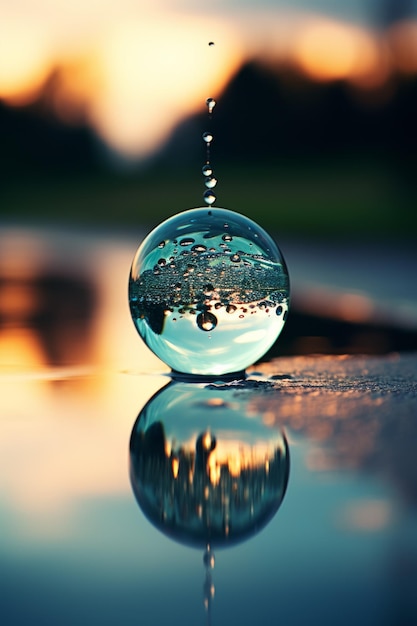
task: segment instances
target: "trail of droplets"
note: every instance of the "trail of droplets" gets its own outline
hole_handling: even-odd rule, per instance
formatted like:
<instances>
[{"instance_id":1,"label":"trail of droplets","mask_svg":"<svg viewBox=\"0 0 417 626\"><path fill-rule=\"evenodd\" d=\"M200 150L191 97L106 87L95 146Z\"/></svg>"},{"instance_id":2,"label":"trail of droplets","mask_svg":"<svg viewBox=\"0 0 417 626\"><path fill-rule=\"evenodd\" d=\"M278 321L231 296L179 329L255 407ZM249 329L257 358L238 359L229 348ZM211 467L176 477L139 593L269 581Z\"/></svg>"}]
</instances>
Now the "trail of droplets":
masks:
<instances>
[{"instance_id":1,"label":"trail of droplets","mask_svg":"<svg viewBox=\"0 0 417 626\"><path fill-rule=\"evenodd\" d=\"M203 195L203 198L206 204L210 206L216 201L216 196L213 190L217 183L217 179L213 175L213 170L211 164L211 144L213 140L213 135L210 131L203 132L203 140L206 145L206 162L202 169L206 190ZM215 99L211 97L206 99L206 104L208 112L208 116L209 122L211 122L213 110L216 105ZM214 42L211 41L208 43L209 47L214 46Z\"/></svg>"},{"instance_id":2,"label":"trail of droplets","mask_svg":"<svg viewBox=\"0 0 417 626\"><path fill-rule=\"evenodd\" d=\"M215 593L215 589L212 578L212 571L214 568L215 560L214 555L209 544L208 544L204 553L203 560L205 568L205 579L203 588L204 598L204 605L206 613L206 622L207 626L211 626L211 606Z\"/></svg>"}]
</instances>

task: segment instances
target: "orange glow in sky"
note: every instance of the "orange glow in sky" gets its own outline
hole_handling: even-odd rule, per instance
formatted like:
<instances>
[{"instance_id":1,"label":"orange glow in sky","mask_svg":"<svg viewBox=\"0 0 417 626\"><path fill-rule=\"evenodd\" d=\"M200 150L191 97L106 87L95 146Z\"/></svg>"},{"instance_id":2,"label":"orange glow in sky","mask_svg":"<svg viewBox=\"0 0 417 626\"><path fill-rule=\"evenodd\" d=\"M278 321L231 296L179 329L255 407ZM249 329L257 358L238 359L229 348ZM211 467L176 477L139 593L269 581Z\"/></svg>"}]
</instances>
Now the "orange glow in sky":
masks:
<instances>
[{"instance_id":1,"label":"orange glow in sky","mask_svg":"<svg viewBox=\"0 0 417 626\"><path fill-rule=\"evenodd\" d=\"M372 83L372 76L376 85L379 81L378 78L385 77L383 54L379 43L374 36L363 29L323 18L313 18L306 21L294 39L293 58L296 64L308 75L315 80L324 81L344 79L355 81L368 78Z\"/></svg>"},{"instance_id":2,"label":"orange glow in sky","mask_svg":"<svg viewBox=\"0 0 417 626\"><path fill-rule=\"evenodd\" d=\"M181 118L199 109L204 110L206 97L216 97L242 59L237 39L229 28L220 24L202 24L202 18L183 18L175 21L174 29L168 18L164 21L150 17L145 21L122 23L106 34L101 43L101 70L103 81L100 90L93 99L91 109L91 118L107 141L129 153L139 154L149 152L156 143L160 144ZM208 46L207 32L216 33L218 42L215 46Z\"/></svg>"},{"instance_id":3,"label":"orange glow in sky","mask_svg":"<svg viewBox=\"0 0 417 626\"><path fill-rule=\"evenodd\" d=\"M83 4L75 2L73 14L60 16L56 6L51 7L48 0L37 0L39 15L49 11L44 24L33 16L18 15L16 8L0 8L3 13L13 12L5 21L0 19L0 97L12 104L24 104L34 99L51 72L57 69L51 101L57 113L67 121L84 115L107 143L124 154L142 157L151 152L166 139L180 119L200 109L204 110L206 97L216 97L242 61L242 47L238 35L227 22L204 15L188 15L166 9L158 11L157 3L139 2L135 8L128 4L118 11L111 0L105 2L113 11L97 11L99 20L85 19ZM215 41L216 46L207 46L210 40Z\"/></svg>"},{"instance_id":4,"label":"orange glow in sky","mask_svg":"<svg viewBox=\"0 0 417 626\"><path fill-rule=\"evenodd\" d=\"M9 29L7 22L2 22L0 26L0 34L1 38L0 47L0 97L19 104L31 99L43 84L50 70L50 61L48 51L42 44L41 38L33 37L29 29L21 27L17 30L13 28L13 24Z\"/></svg>"},{"instance_id":5,"label":"orange glow in sky","mask_svg":"<svg viewBox=\"0 0 417 626\"><path fill-rule=\"evenodd\" d=\"M233 74L246 59L254 57L285 60L315 80L347 79L361 86L371 87L382 84L392 67L407 72L417 72L416 24L408 22L390 31L386 37L372 33L366 29L322 16L265 9L227 13L184 12L162 0L119 0L91 0L87 3L75 0L71 4L64 0L34 0L29 4L20 0L10 3L0 1L0 97L12 104L24 104L34 99L53 70L57 70L50 99L57 113L66 121L84 119L92 124L104 141L121 153L139 158L150 154L161 145L180 120L199 110L203 112L206 97L217 97ZM208 47L208 40L213 40L216 46Z\"/></svg>"}]
</instances>

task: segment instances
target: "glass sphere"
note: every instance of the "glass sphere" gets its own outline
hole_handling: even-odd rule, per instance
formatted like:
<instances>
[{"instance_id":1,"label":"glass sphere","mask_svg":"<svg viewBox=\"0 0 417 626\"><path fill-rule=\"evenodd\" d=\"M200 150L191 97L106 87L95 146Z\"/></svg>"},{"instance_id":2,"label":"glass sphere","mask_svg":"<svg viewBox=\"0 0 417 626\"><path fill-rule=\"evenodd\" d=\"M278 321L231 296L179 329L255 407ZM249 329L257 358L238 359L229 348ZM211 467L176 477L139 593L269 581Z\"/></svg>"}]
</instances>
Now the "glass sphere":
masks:
<instances>
[{"instance_id":1,"label":"glass sphere","mask_svg":"<svg viewBox=\"0 0 417 626\"><path fill-rule=\"evenodd\" d=\"M147 236L137 251L132 264L129 281L129 301L132 318L138 332L149 348L175 371L186 374L207 375L222 375L241 371L263 356L275 341L284 326L289 304L289 276L282 254L270 236L258 225L248 218L232 211L218 208L197 208L179 213L163 222Z\"/></svg>"},{"instance_id":2,"label":"glass sphere","mask_svg":"<svg viewBox=\"0 0 417 626\"><path fill-rule=\"evenodd\" d=\"M289 449L285 435L279 428L270 425L270 414L266 416L254 409L252 393L242 390L238 395L225 386L209 385L205 387L199 384L171 382L154 396L142 410L133 428L130 441L130 474L132 487L140 508L154 526L172 539L193 547L225 547L245 540L257 533L274 517L284 498L289 478L290 462Z\"/></svg>"}]
</instances>

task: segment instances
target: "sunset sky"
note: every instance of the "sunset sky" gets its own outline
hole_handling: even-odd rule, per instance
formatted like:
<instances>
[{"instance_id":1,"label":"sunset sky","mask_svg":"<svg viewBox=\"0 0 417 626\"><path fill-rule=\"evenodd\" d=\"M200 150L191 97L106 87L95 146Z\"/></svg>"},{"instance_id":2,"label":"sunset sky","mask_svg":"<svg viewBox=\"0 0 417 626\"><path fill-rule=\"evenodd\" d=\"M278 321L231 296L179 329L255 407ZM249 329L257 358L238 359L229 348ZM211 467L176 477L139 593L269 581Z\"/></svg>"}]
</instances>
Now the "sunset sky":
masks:
<instances>
[{"instance_id":1,"label":"sunset sky","mask_svg":"<svg viewBox=\"0 0 417 626\"><path fill-rule=\"evenodd\" d=\"M121 153L138 157L149 155L162 143L178 121L193 112L203 110L206 97L216 97L233 74L246 59L256 57L288 62L316 80L349 79L361 87L369 88L383 82L394 65L402 63L404 71L417 71L417 44L411 44L395 58L381 29L383 8L391 3L380 0L353 0L347 4L331 0L299 0L292 2L281 0L212 0L208 3L185 0L33 0L0 0L0 98L11 104L22 105L34 99L53 69L60 69L54 95L54 108L65 121L76 121L83 116L91 123L105 142ZM400 33L390 32L390 40L417 42L417 21L400 25ZM405 6L412 11L412 1L400 0L396 6ZM216 46L207 46L211 39Z\"/></svg>"}]
</instances>

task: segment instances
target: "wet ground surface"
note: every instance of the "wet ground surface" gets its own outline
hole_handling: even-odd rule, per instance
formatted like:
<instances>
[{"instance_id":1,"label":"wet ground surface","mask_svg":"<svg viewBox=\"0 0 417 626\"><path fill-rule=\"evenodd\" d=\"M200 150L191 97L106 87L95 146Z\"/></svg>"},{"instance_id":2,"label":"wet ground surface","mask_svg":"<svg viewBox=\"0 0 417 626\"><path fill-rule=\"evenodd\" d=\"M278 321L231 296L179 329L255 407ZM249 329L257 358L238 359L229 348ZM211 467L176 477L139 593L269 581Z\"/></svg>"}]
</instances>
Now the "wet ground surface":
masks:
<instances>
[{"instance_id":1,"label":"wet ground surface","mask_svg":"<svg viewBox=\"0 0 417 626\"><path fill-rule=\"evenodd\" d=\"M320 333L302 324L287 345L294 356L276 356L249 369L246 381L201 383L171 382L168 370L142 345L130 321L127 300L127 274L138 241L128 238L24 229L3 229L1 237L0 328L0 524L0 576L3 582L0 621L5 624L163 624L313 624L408 625L417 623L417 464L414 452L417 435L417 358L410 343L398 344L398 333L414 338L416 327L415 257L409 252L384 257L383 247L334 257L341 262L325 263L336 252L291 244L284 252L291 272L296 314L321 321ZM353 343L335 331L339 346L330 338L319 304L337 328L348 326L373 354L307 354L327 345L334 353ZM225 539L212 558L203 560L205 541L191 549L186 533L196 536L195 524L214 525L215 520ZM144 472L136 485L132 462L141 469L163 463L165 473L157 488L143 481ZM135 490L137 485L153 496L159 514L156 522ZM381 323L391 330L389 350L381 350ZM268 496L280 484L281 501ZM278 433L273 458L268 452ZM360 352L360 340L350 352Z\"/></svg>"}]
</instances>

